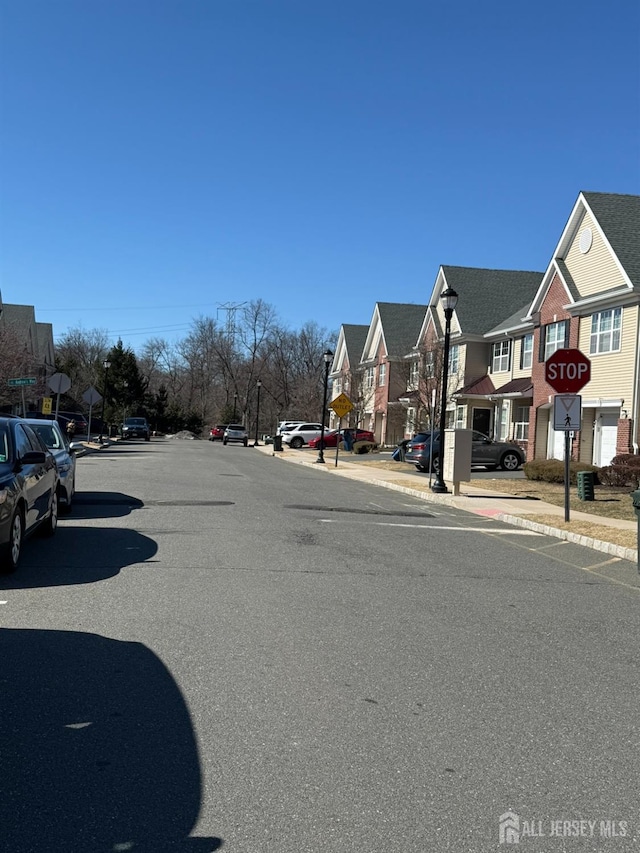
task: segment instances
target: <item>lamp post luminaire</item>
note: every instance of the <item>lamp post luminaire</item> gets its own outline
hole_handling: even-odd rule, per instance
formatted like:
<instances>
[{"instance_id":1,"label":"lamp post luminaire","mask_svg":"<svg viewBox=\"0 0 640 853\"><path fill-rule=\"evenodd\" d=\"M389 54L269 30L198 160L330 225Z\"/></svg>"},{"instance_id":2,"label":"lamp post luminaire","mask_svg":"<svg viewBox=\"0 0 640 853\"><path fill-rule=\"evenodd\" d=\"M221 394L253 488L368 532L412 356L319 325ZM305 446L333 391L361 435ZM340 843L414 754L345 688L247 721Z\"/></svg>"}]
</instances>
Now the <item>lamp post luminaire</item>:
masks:
<instances>
[{"instance_id":1,"label":"lamp post luminaire","mask_svg":"<svg viewBox=\"0 0 640 853\"><path fill-rule=\"evenodd\" d=\"M108 371L111 365L110 361L105 359L102 364L104 371L104 381L101 416L101 426L99 438L99 443L102 444L103 440L104 421L105 411L105 404L108 387Z\"/></svg>"},{"instance_id":2,"label":"lamp post luminaire","mask_svg":"<svg viewBox=\"0 0 640 853\"><path fill-rule=\"evenodd\" d=\"M323 464L325 463L324 454L324 442L325 420L327 404L328 382L329 369L333 358L333 352L328 349L323 353L323 357L325 364L324 386L323 397L323 404L321 416L321 434L319 444L319 455L315 462Z\"/></svg>"},{"instance_id":3,"label":"lamp post luminaire","mask_svg":"<svg viewBox=\"0 0 640 853\"><path fill-rule=\"evenodd\" d=\"M257 389L256 417L255 438L254 447L259 446L259 424L260 402L260 392L262 384L261 380L259 378L256 383Z\"/></svg>"},{"instance_id":4,"label":"lamp post luminaire","mask_svg":"<svg viewBox=\"0 0 640 853\"><path fill-rule=\"evenodd\" d=\"M447 493L448 490L443 478L444 442L445 438L446 411L449 359L451 323L452 316L458 300L458 293L448 286L440 295L441 302L443 306L445 318L445 328L441 395L439 437L438 467L433 484L431 488L434 493ZM433 467L433 459L429 462Z\"/></svg>"}]
</instances>

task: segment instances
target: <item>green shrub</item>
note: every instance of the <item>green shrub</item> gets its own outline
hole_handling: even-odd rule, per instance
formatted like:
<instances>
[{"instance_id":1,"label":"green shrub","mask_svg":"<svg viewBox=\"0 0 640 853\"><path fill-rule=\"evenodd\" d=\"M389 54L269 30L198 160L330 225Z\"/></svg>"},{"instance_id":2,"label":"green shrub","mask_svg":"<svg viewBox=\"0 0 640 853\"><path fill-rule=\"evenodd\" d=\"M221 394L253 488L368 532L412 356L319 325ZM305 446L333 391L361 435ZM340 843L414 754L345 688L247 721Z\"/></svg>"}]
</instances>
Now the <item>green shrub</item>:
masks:
<instances>
[{"instance_id":1,"label":"green shrub","mask_svg":"<svg viewBox=\"0 0 640 853\"><path fill-rule=\"evenodd\" d=\"M564 461L553 459L537 459L524 464L523 469L525 475L527 479L535 481L542 481L550 483L564 483L565 477L565 468ZM599 474L600 469L596 466L582 462L576 462L572 461L570 464L570 485L576 485L578 472L585 471L593 472L595 475L595 481L597 485L600 481Z\"/></svg>"}]
</instances>

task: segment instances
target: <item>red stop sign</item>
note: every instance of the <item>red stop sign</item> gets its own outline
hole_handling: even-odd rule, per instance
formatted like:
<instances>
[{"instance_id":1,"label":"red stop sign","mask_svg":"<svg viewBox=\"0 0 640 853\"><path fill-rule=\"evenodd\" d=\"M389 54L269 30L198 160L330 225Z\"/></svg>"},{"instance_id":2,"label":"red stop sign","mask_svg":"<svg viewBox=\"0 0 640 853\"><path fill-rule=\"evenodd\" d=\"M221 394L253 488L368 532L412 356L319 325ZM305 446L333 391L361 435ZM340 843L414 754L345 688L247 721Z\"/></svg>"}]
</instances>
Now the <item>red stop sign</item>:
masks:
<instances>
[{"instance_id":1,"label":"red stop sign","mask_svg":"<svg viewBox=\"0 0 640 853\"><path fill-rule=\"evenodd\" d=\"M545 380L557 393L576 394L591 380L591 362L579 349L559 349L550 356L545 363Z\"/></svg>"}]
</instances>

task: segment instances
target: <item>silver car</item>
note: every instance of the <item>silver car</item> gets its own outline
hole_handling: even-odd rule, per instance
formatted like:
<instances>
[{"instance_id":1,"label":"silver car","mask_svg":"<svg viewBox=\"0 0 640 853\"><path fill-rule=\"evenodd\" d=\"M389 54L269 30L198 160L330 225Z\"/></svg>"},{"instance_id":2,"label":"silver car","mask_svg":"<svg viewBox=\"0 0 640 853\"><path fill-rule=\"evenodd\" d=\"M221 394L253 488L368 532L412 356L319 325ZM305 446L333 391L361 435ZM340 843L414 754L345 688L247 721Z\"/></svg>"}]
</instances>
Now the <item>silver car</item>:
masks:
<instances>
[{"instance_id":1,"label":"silver car","mask_svg":"<svg viewBox=\"0 0 640 853\"><path fill-rule=\"evenodd\" d=\"M58 500L60 511L70 512L75 491L76 469L76 458L75 451L71 446L67 437L62 431L57 421L53 420L26 419L27 422L54 456L59 474Z\"/></svg>"},{"instance_id":2,"label":"silver car","mask_svg":"<svg viewBox=\"0 0 640 853\"><path fill-rule=\"evenodd\" d=\"M236 443L242 443L246 448L248 445L248 440L249 438L247 429L243 425L231 424L226 427L223 436L223 445L227 445L229 442Z\"/></svg>"}]
</instances>

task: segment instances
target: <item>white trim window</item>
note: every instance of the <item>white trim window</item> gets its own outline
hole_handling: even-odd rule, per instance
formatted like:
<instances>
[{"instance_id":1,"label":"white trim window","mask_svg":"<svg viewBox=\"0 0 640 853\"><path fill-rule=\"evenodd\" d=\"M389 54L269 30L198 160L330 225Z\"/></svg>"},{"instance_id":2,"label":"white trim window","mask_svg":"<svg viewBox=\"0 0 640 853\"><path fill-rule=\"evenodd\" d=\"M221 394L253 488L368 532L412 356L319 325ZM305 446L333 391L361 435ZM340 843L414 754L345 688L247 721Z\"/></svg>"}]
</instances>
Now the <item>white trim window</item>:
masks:
<instances>
[{"instance_id":1,"label":"white trim window","mask_svg":"<svg viewBox=\"0 0 640 853\"><path fill-rule=\"evenodd\" d=\"M546 362L550 356L558 350L567 346L567 340L568 322L564 320L545 326L544 349L544 361Z\"/></svg>"},{"instance_id":2,"label":"white trim window","mask_svg":"<svg viewBox=\"0 0 640 853\"><path fill-rule=\"evenodd\" d=\"M507 400L503 400L499 406L499 414L498 435L497 437L499 441L506 441L508 434L508 424L510 408L510 402Z\"/></svg>"},{"instance_id":3,"label":"white trim window","mask_svg":"<svg viewBox=\"0 0 640 853\"><path fill-rule=\"evenodd\" d=\"M603 311L592 315L591 320L590 349L590 354L596 354L619 351L621 340L621 322L622 308L616 308Z\"/></svg>"},{"instance_id":4,"label":"white trim window","mask_svg":"<svg viewBox=\"0 0 640 853\"><path fill-rule=\"evenodd\" d=\"M459 345L451 345L449 353L449 364L448 371L450 374L454 374L458 372L459 368Z\"/></svg>"},{"instance_id":5,"label":"white trim window","mask_svg":"<svg viewBox=\"0 0 640 853\"><path fill-rule=\"evenodd\" d=\"M466 424L466 405L457 405L456 410L455 429L464 429Z\"/></svg>"},{"instance_id":6,"label":"white trim window","mask_svg":"<svg viewBox=\"0 0 640 853\"><path fill-rule=\"evenodd\" d=\"M416 408L412 407L408 407L406 413L405 432L412 436L415 432L416 424Z\"/></svg>"},{"instance_id":7,"label":"white trim window","mask_svg":"<svg viewBox=\"0 0 640 853\"><path fill-rule=\"evenodd\" d=\"M514 440L523 441L527 441L528 437L530 412L530 407L526 406L518 406L515 410L514 433Z\"/></svg>"},{"instance_id":8,"label":"white trim window","mask_svg":"<svg viewBox=\"0 0 640 853\"><path fill-rule=\"evenodd\" d=\"M428 350L425 355L425 378L433 378L435 374L435 354L433 350Z\"/></svg>"},{"instance_id":9,"label":"white trim window","mask_svg":"<svg viewBox=\"0 0 640 853\"><path fill-rule=\"evenodd\" d=\"M533 357L534 334L526 334L521 340L521 346L520 369L532 369Z\"/></svg>"},{"instance_id":10,"label":"white trim window","mask_svg":"<svg viewBox=\"0 0 640 853\"><path fill-rule=\"evenodd\" d=\"M339 395L342 391L342 379L340 378L336 378L333 382L333 390L336 395Z\"/></svg>"},{"instance_id":11,"label":"white trim window","mask_svg":"<svg viewBox=\"0 0 640 853\"><path fill-rule=\"evenodd\" d=\"M378 370L378 386L383 387L386 383L386 367L387 367L386 363L380 363Z\"/></svg>"},{"instance_id":12,"label":"white trim window","mask_svg":"<svg viewBox=\"0 0 640 853\"><path fill-rule=\"evenodd\" d=\"M510 339L497 342L492 344L492 373L505 372L509 370L510 365L511 343Z\"/></svg>"},{"instance_id":13,"label":"white trim window","mask_svg":"<svg viewBox=\"0 0 640 853\"><path fill-rule=\"evenodd\" d=\"M410 362L409 370L409 374L408 385L409 390L414 390L418 388L419 382L420 365L418 358Z\"/></svg>"},{"instance_id":14,"label":"white trim window","mask_svg":"<svg viewBox=\"0 0 640 853\"><path fill-rule=\"evenodd\" d=\"M371 366L367 368L365 374L365 389L369 391L369 390L373 389L375 380L375 367Z\"/></svg>"}]
</instances>

